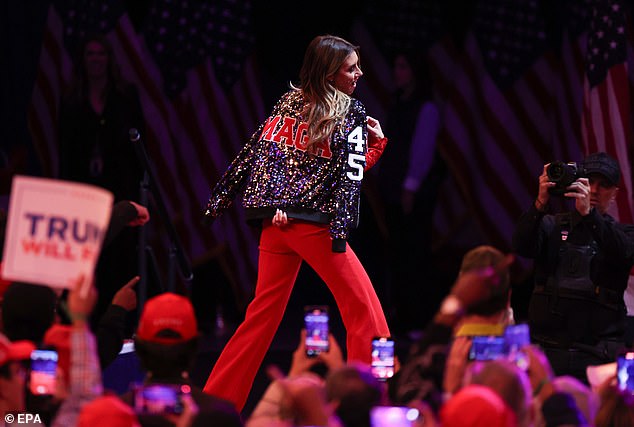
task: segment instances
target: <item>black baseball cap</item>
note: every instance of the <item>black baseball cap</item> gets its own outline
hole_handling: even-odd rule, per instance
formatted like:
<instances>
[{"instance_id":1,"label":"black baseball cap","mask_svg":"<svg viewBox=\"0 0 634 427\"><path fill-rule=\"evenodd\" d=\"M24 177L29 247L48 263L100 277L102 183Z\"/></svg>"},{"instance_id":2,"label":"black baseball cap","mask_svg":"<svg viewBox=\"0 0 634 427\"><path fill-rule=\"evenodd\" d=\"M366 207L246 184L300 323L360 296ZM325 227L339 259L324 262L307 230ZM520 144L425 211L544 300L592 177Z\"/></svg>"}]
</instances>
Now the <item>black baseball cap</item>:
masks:
<instances>
[{"instance_id":1,"label":"black baseball cap","mask_svg":"<svg viewBox=\"0 0 634 427\"><path fill-rule=\"evenodd\" d=\"M605 152L598 152L588 155L585 159L583 163L586 175L589 175L594 173L599 174L606 178L611 185L615 186L619 184L621 174L619 165L617 161Z\"/></svg>"}]
</instances>

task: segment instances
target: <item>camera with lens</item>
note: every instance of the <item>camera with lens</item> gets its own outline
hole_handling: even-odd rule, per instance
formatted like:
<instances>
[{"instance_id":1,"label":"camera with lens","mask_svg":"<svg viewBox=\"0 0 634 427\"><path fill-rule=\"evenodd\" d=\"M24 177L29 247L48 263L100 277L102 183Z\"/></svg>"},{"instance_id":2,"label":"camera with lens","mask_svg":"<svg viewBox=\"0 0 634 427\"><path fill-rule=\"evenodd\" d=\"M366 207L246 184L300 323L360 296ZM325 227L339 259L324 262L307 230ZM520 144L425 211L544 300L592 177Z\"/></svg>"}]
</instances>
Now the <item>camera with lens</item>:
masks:
<instances>
[{"instance_id":1,"label":"camera with lens","mask_svg":"<svg viewBox=\"0 0 634 427\"><path fill-rule=\"evenodd\" d=\"M549 189L550 194L560 196L564 194L568 191L567 188L569 186L579 178L586 176L585 171L582 165L579 165L575 162L570 162L566 163L561 161L557 161L550 163L546 170L549 181L553 182L557 184Z\"/></svg>"}]
</instances>

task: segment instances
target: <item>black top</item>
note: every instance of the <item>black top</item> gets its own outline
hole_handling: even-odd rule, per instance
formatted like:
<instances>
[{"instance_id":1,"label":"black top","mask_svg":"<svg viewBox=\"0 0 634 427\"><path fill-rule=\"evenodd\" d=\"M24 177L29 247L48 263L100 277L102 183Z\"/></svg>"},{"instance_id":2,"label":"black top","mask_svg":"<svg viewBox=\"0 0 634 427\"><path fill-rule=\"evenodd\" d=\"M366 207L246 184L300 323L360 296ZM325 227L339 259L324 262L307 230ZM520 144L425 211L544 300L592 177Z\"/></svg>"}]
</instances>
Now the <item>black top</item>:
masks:
<instances>
[{"instance_id":1,"label":"black top","mask_svg":"<svg viewBox=\"0 0 634 427\"><path fill-rule=\"evenodd\" d=\"M634 226L616 222L609 214L600 215L595 208L584 218L575 211L569 214L551 215L542 213L532 206L520 218L513 236L513 248L517 254L535 260L535 287L529 308L529 319L532 336L552 339L558 344L577 343L593 344L602 339L619 339L623 332L623 323L625 312L623 293L627 286L630 271L634 263Z\"/></svg>"},{"instance_id":2,"label":"black top","mask_svg":"<svg viewBox=\"0 0 634 427\"><path fill-rule=\"evenodd\" d=\"M123 200L139 200L140 184L143 174L143 168L136 154L134 145L129 139L129 129L134 128L143 130L143 116L138 94L135 86L129 85L119 89L111 88L107 90L103 111L100 115L95 111L87 97L65 97L60 104L60 178L67 180L96 185L113 193L115 202ZM138 264L136 246L138 239L138 228L125 229L115 238L108 237L108 246L101 252L96 272L96 284L99 294L99 299L92 315L93 322L102 316L115 293L120 287L137 274Z\"/></svg>"},{"instance_id":3,"label":"black top","mask_svg":"<svg viewBox=\"0 0 634 427\"><path fill-rule=\"evenodd\" d=\"M405 98L397 95L390 108L385 125L385 133L390 139L389 147L384 153L379 162L380 188L385 202L399 204L402 191L402 186L408 166L412 139L420 112L424 100L419 97Z\"/></svg>"},{"instance_id":4,"label":"black top","mask_svg":"<svg viewBox=\"0 0 634 427\"><path fill-rule=\"evenodd\" d=\"M129 140L129 130L133 128L142 129L143 117L138 94L134 86L128 86L122 91L109 90L106 99L102 114L96 113L87 99L77 100L67 98L62 101L60 108L60 178L99 186L114 193L115 200L137 200L139 192L139 183L142 177L142 167L136 156L133 145Z\"/></svg>"}]
</instances>

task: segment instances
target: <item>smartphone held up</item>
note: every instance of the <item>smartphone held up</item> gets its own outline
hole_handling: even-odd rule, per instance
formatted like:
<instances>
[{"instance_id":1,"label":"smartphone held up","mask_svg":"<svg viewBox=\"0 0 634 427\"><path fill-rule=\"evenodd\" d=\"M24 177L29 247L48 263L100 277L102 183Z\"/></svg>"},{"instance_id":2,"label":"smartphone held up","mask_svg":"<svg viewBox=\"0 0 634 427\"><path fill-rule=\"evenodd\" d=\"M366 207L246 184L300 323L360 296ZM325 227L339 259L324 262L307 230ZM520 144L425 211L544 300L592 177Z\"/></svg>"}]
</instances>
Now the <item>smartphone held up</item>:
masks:
<instances>
[{"instance_id":1,"label":"smartphone held up","mask_svg":"<svg viewBox=\"0 0 634 427\"><path fill-rule=\"evenodd\" d=\"M56 390L56 380L58 357L58 353L53 350L36 349L31 353L30 362L31 365L29 377L29 391L34 395L40 395L45 396L54 394Z\"/></svg>"},{"instance_id":2,"label":"smartphone held up","mask_svg":"<svg viewBox=\"0 0 634 427\"><path fill-rule=\"evenodd\" d=\"M617 382L619 390L634 394L634 351L629 351L621 354L617 357L617 364L616 368L617 372Z\"/></svg>"},{"instance_id":3,"label":"smartphone held up","mask_svg":"<svg viewBox=\"0 0 634 427\"><path fill-rule=\"evenodd\" d=\"M148 385L139 386L134 389L134 409L137 414L154 415L179 414L183 412L184 408L183 395L191 393L191 388L189 385L177 384L165 384L153 383Z\"/></svg>"},{"instance_id":4,"label":"smartphone held up","mask_svg":"<svg viewBox=\"0 0 634 427\"><path fill-rule=\"evenodd\" d=\"M376 337L372 339L371 360L371 370L374 377L382 381L385 381L394 375L395 367L395 347L394 340L389 337Z\"/></svg>"},{"instance_id":5,"label":"smartphone held up","mask_svg":"<svg viewBox=\"0 0 634 427\"><path fill-rule=\"evenodd\" d=\"M370 423L371 427L411 427L415 421L419 420L420 414L419 409L401 406L376 406L371 409L370 416Z\"/></svg>"},{"instance_id":6,"label":"smartphone held up","mask_svg":"<svg viewBox=\"0 0 634 427\"><path fill-rule=\"evenodd\" d=\"M324 306L306 306L304 312L304 325L306 332L305 346L306 350L306 355L309 357L315 357L321 353L329 352L329 322L328 307Z\"/></svg>"},{"instance_id":7,"label":"smartphone held up","mask_svg":"<svg viewBox=\"0 0 634 427\"><path fill-rule=\"evenodd\" d=\"M468 356L468 360L476 360L483 361L505 359L513 362L519 367L524 370L528 370L528 357L522 349L525 346L530 344L529 326L525 324L519 324L517 325L510 325L506 327L503 335L477 335L472 337L472 344Z\"/></svg>"}]
</instances>

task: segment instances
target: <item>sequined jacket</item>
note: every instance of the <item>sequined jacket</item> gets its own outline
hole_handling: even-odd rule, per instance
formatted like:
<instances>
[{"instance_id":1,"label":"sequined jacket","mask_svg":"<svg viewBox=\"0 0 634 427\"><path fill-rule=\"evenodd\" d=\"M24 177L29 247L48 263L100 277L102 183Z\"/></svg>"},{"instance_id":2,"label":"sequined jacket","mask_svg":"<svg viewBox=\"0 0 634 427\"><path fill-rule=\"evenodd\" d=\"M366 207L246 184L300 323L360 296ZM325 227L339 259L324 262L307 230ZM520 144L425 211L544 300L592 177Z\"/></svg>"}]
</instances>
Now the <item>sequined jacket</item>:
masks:
<instances>
[{"instance_id":1,"label":"sequined jacket","mask_svg":"<svg viewBox=\"0 0 634 427\"><path fill-rule=\"evenodd\" d=\"M243 203L247 219L251 222L273 217L277 208L285 211L290 218L328 224L333 243L332 247L334 252L344 252L349 232L358 222L361 183L366 166L367 142L366 114L364 106L353 98L347 117L335 128L329 145L327 141L314 144L312 148L306 148L308 124L300 119L305 102L300 91L292 90L281 97L268 118L258 129L242 149L213 189L204 213L207 222L219 216L232 202L239 192L243 192ZM372 140L368 161L375 163L382 152L387 138Z\"/></svg>"}]
</instances>

